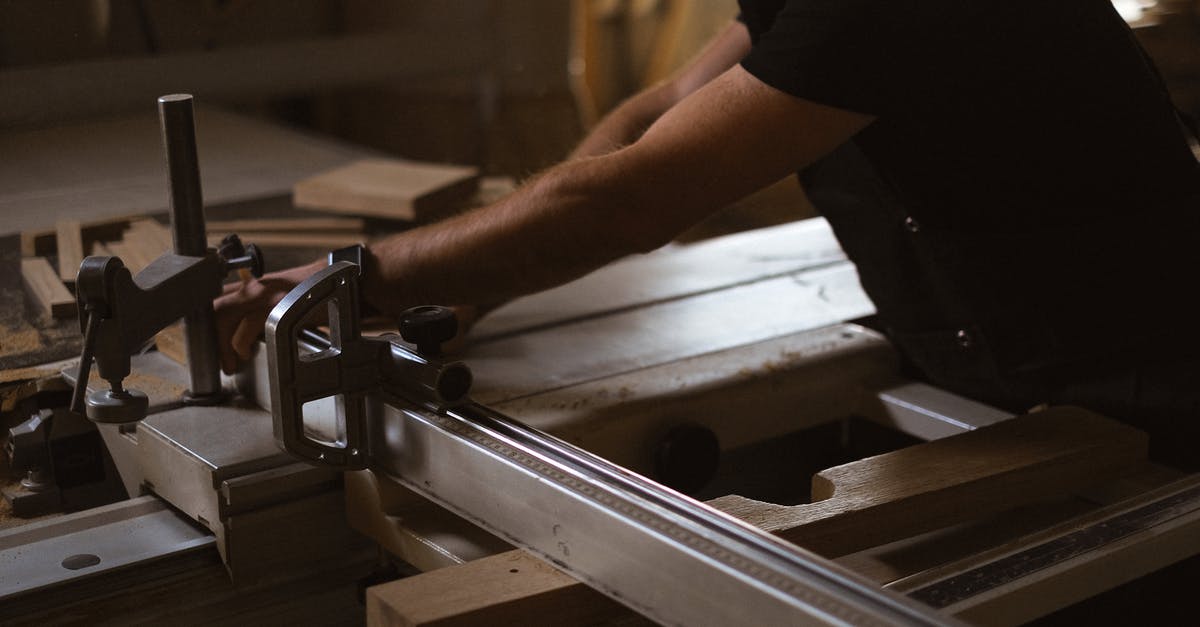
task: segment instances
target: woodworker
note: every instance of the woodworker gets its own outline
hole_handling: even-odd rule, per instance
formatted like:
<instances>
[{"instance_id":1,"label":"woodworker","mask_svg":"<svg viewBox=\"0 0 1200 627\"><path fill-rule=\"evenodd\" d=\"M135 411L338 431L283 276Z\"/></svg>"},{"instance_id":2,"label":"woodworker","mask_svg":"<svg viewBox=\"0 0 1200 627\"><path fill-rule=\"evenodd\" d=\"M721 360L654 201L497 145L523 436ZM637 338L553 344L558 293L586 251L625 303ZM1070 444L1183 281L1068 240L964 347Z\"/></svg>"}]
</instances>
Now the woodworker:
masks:
<instances>
[{"instance_id":1,"label":"woodworker","mask_svg":"<svg viewBox=\"0 0 1200 627\"><path fill-rule=\"evenodd\" d=\"M886 331L920 374L943 388L1018 412L1043 402L1076 404L1150 429L1154 456L1194 468L1200 428L1200 344L1193 293L1200 264L1200 169L1188 146L1188 135L1155 71L1108 0L742 0L740 16L678 75L629 99L597 125L566 161L534 178L507 198L471 213L385 238L366 250L364 297L370 307L389 313L428 303L495 303L569 281L620 257L657 248L703 217L791 173L799 172L858 270ZM321 267L324 260L233 286L216 303L224 369L232 372L261 332L268 312L294 285Z\"/></svg>"}]
</instances>

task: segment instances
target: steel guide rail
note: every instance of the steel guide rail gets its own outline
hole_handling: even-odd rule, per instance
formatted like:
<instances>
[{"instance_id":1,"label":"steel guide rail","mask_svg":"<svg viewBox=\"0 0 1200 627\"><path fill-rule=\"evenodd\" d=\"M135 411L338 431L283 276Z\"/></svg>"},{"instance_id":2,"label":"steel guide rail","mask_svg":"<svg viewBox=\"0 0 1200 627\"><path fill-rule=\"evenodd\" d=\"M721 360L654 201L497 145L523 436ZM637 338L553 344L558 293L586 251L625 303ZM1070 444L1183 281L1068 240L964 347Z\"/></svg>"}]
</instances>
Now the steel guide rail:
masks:
<instances>
[{"instance_id":1,"label":"steel guide rail","mask_svg":"<svg viewBox=\"0 0 1200 627\"><path fill-rule=\"evenodd\" d=\"M856 625L952 625L956 621L897 594L883 590L754 527L562 441L474 403L440 413L412 408L411 403L393 397L384 400L389 445L372 448L372 466L486 529L536 553L583 582L652 619L665 624L774 624L803 622ZM519 480L512 482L507 505L493 506L477 491L484 488L462 475L482 476L500 484L518 472L534 478L532 492ZM603 551L563 551L564 544L579 545L581 538L563 531L567 525L582 526ZM625 550L623 555L612 555L630 544L648 551ZM455 460L450 465L436 465L438 458ZM398 430L406 447L396 448Z\"/></svg>"}]
</instances>

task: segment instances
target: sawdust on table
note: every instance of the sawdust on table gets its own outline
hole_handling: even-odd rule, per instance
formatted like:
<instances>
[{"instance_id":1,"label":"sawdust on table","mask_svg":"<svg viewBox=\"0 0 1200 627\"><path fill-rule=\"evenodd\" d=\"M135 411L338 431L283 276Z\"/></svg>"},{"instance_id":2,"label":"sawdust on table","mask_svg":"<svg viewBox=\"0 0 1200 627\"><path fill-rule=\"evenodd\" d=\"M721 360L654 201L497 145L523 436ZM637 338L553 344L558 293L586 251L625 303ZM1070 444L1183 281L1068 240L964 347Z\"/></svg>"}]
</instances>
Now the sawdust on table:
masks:
<instances>
[{"instance_id":1,"label":"sawdust on table","mask_svg":"<svg viewBox=\"0 0 1200 627\"><path fill-rule=\"evenodd\" d=\"M40 333L37 329L27 327L23 329L19 329L5 326L0 333L0 356L7 355L15 355L29 352L40 348L42 344Z\"/></svg>"}]
</instances>

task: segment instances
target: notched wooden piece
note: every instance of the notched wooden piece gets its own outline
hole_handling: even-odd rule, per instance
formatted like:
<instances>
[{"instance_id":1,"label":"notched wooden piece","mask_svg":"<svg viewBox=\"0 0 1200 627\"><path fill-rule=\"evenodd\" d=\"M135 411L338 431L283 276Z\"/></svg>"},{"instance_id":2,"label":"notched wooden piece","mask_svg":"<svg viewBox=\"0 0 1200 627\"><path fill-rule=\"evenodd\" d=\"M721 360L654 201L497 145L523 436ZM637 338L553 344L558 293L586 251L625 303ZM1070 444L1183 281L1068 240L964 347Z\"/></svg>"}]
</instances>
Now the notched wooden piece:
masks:
<instances>
[{"instance_id":1,"label":"notched wooden piece","mask_svg":"<svg viewBox=\"0 0 1200 627\"><path fill-rule=\"evenodd\" d=\"M813 503L785 507L734 496L718 498L709 504L829 558L1078 491L1127 472L1146 458L1147 437L1141 430L1078 408L1063 406L1001 422L978 430L827 469L813 477Z\"/></svg>"}]
</instances>

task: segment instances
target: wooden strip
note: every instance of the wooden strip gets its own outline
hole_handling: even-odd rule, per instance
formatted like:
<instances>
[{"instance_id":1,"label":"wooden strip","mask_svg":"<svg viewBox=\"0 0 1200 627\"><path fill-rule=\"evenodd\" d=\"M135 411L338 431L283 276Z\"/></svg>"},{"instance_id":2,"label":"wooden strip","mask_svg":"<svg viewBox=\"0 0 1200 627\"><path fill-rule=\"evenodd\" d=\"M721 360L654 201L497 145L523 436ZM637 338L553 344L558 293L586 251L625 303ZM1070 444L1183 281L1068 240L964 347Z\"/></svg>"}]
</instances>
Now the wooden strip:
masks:
<instances>
[{"instance_id":1,"label":"wooden strip","mask_svg":"<svg viewBox=\"0 0 1200 627\"><path fill-rule=\"evenodd\" d=\"M283 247L333 249L366 242L366 236L360 233L325 233L283 232L259 232L247 233L242 239L244 244L255 244L262 247ZM217 246L228 233L218 232L209 232L208 241L211 246Z\"/></svg>"},{"instance_id":2,"label":"wooden strip","mask_svg":"<svg viewBox=\"0 0 1200 627\"><path fill-rule=\"evenodd\" d=\"M21 258L21 270L23 282L27 291L42 312L54 318L70 318L76 316L76 302L47 260L43 257Z\"/></svg>"},{"instance_id":3,"label":"wooden strip","mask_svg":"<svg viewBox=\"0 0 1200 627\"><path fill-rule=\"evenodd\" d=\"M478 189L479 172L477 168L382 159L366 159L320 174L296 183L293 192L293 203L298 207L409 221L426 219L449 209L452 205L470 198Z\"/></svg>"},{"instance_id":4,"label":"wooden strip","mask_svg":"<svg viewBox=\"0 0 1200 627\"><path fill-rule=\"evenodd\" d=\"M57 220L56 225L56 245L59 268L59 278L68 286L73 286L83 258L83 242L80 222L76 220Z\"/></svg>"},{"instance_id":5,"label":"wooden strip","mask_svg":"<svg viewBox=\"0 0 1200 627\"><path fill-rule=\"evenodd\" d=\"M111 256L112 253L104 242L96 241L91 243L90 256Z\"/></svg>"},{"instance_id":6,"label":"wooden strip","mask_svg":"<svg viewBox=\"0 0 1200 627\"><path fill-rule=\"evenodd\" d=\"M365 227L365 220L360 218L344 217L329 217L323 218L248 219L222 220L211 220L206 223L207 230L211 233L236 233L240 235L252 231L282 232L303 231L351 231L357 233L362 232Z\"/></svg>"}]
</instances>

